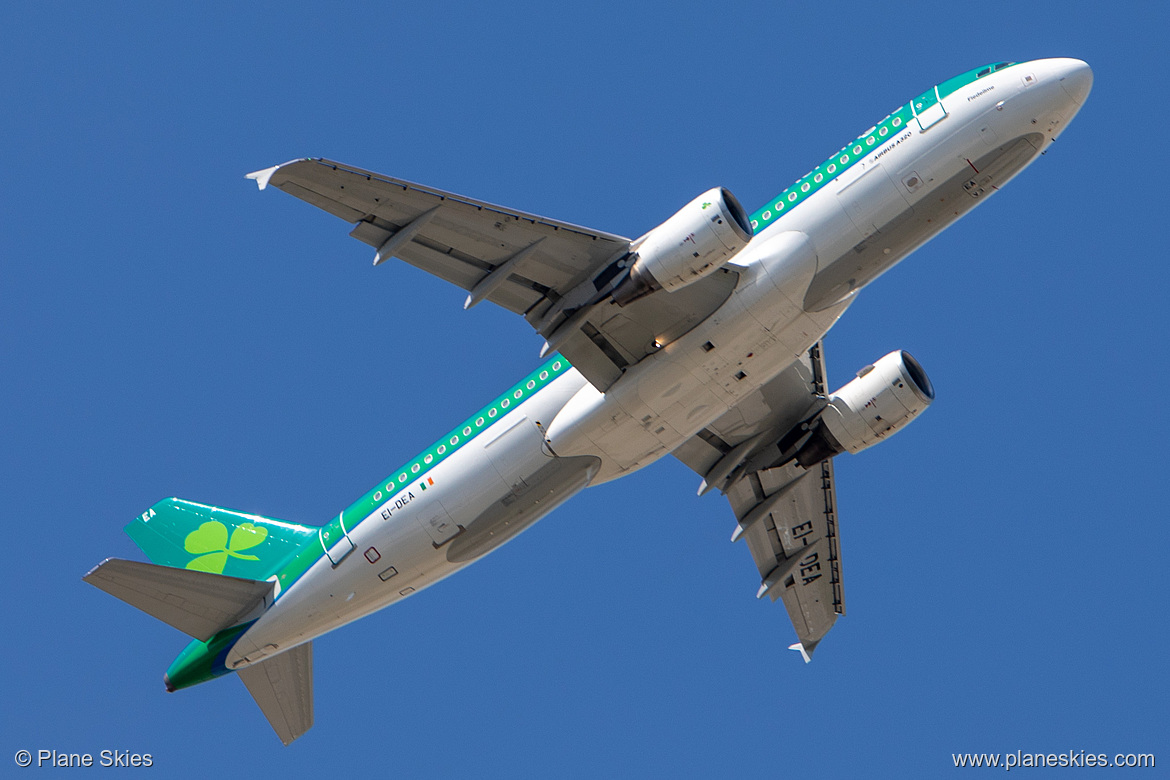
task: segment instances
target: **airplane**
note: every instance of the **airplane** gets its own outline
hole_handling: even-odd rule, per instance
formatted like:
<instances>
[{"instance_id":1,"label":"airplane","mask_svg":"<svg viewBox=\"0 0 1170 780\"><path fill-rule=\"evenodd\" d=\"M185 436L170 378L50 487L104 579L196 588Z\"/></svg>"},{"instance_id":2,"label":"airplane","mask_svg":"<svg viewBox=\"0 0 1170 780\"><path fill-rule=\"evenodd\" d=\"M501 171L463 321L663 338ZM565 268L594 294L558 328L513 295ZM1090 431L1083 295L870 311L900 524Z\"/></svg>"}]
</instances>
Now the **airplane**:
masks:
<instances>
[{"instance_id":1,"label":"airplane","mask_svg":"<svg viewBox=\"0 0 1170 780\"><path fill-rule=\"evenodd\" d=\"M896 434L929 407L936 393L923 367L906 351L891 351L831 393L826 378L823 338L864 287L994 193L1046 151L1082 107L1094 82L1090 67L1078 59L991 63L942 82L900 106L750 215L726 188L711 188L636 241L316 158L296 160L247 175L263 190L273 186L352 223L350 235L375 249L374 266L396 257L465 289L468 309L486 300L523 316L544 339L540 366L320 526L303 525L172 498L156 503L124 529L152 563L107 558L83 579L193 637L163 676L169 692L235 672L286 746L313 725L312 639L428 588L511 539L586 487L626 476L670 454L700 476L699 495L717 490L729 500L736 521L731 541L744 540L760 575L757 597L783 601L805 663L845 609L833 465L835 455L862 451Z\"/></svg>"}]
</instances>

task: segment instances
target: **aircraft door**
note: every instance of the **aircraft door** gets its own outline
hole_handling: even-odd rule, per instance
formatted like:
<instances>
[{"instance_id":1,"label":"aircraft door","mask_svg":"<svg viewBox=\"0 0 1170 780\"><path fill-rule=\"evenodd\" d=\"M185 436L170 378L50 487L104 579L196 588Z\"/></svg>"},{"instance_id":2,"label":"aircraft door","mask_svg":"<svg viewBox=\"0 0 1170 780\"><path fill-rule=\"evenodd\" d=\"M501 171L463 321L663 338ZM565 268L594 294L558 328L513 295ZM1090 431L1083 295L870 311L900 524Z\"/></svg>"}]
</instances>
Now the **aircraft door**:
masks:
<instances>
[{"instance_id":1,"label":"aircraft door","mask_svg":"<svg viewBox=\"0 0 1170 780\"><path fill-rule=\"evenodd\" d=\"M344 522L343 513L339 513L337 518L319 529L319 539L326 554L335 568L342 560L352 552L355 546L352 540L349 536Z\"/></svg>"},{"instance_id":2,"label":"aircraft door","mask_svg":"<svg viewBox=\"0 0 1170 780\"><path fill-rule=\"evenodd\" d=\"M920 128L924 131L945 118L948 114L941 100L937 85L927 92L914 99L911 103L912 111L919 124Z\"/></svg>"}]
</instances>

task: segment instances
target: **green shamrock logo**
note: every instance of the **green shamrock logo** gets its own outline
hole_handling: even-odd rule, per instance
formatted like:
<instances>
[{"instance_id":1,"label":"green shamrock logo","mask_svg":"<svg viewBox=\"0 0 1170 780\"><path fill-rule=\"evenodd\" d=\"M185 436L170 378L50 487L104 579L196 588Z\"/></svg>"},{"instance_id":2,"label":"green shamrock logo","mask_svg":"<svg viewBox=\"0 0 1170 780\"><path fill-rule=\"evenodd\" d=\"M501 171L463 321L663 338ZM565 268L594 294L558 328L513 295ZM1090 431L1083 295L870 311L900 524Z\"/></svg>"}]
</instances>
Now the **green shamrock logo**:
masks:
<instances>
[{"instance_id":1,"label":"green shamrock logo","mask_svg":"<svg viewBox=\"0 0 1170 780\"><path fill-rule=\"evenodd\" d=\"M186 565L186 569L222 574L229 556L237 559L254 561L259 560L258 556L240 553L239 551L252 548L262 543L268 535L267 529L250 523L242 523L233 530L229 542L227 526L214 520L204 523L185 537L184 547L187 552L198 556Z\"/></svg>"}]
</instances>

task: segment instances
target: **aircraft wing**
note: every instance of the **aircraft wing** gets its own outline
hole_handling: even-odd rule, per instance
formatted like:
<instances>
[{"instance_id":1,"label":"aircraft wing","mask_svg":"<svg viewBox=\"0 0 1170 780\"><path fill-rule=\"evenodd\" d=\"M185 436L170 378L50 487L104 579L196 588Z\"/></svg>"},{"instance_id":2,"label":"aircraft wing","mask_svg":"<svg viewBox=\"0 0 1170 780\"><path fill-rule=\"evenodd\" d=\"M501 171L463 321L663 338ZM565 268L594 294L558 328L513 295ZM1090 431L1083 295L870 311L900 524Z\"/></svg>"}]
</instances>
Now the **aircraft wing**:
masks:
<instances>
[{"instance_id":1,"label":"aircraft wing","mask_svg":"<svg viewBox=\"0 0 1170 780\"><path fill-rule=\"evenodd\" d=\"M840 615L845 614L832 459L805 470L789 458L799 442L800 424L813 418L825 404L826 388L822 344L816 344L802 359L675 451L674 456L705 478L700 490L719 489L724 492L738 521L732 541L745 540L761 577L757 598L782 599L799 640L791 649L799 650L806 662Z\"/></svg>"},{"instance_id":2,"label":"aircraft wing","mask_svg":"<svg viewBox=\"0 0 1170 780\"><path fill-rule=\"evenodd\" d=\"M627 238L562 222L321 159L301 159L249 174L262 189L271 185L354 224L349 235L375 248L374 265L394 256L469 291L465 309L486 299L522 316L601 391L609 387L627 367L656 351L655 339L674 339L706 318L729 296L739 276L730 267L672 293L651 295L623 307L602 298L625 275L632 242Z\"/></svg>"}]
</instances>

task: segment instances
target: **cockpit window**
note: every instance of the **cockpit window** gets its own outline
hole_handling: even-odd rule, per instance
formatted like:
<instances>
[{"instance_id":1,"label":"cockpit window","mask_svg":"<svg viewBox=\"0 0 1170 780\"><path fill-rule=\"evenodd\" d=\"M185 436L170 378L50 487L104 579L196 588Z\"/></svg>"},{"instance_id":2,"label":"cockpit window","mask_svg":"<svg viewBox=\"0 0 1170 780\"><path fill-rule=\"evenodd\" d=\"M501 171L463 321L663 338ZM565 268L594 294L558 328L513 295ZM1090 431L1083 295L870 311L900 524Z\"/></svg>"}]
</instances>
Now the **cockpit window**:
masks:
<instances>
[{"instance_id":1,"label":"cockpit window","mask_svg":"<svg viewBox=\"0 0 1170 780\"><path fill-rule=\"evenodd\" d=\"M997 72L1002 69L1014 64L1014 62L1002 62L988 66L978 71L975 78L981 78L993 72Z\"/></svg>"}]
</instances>

